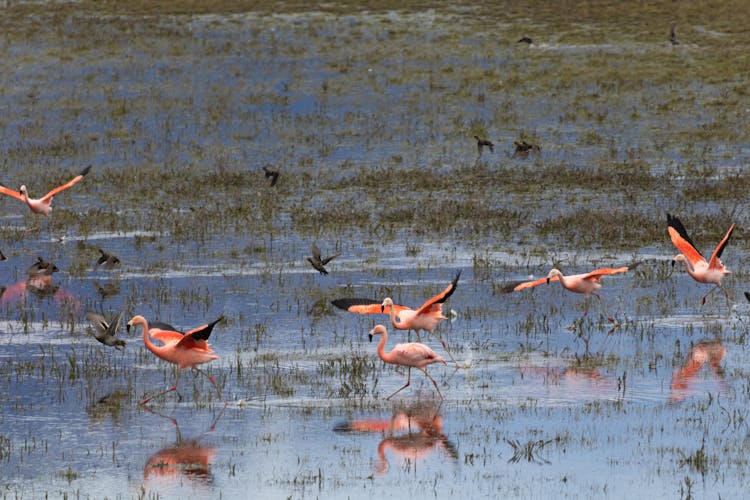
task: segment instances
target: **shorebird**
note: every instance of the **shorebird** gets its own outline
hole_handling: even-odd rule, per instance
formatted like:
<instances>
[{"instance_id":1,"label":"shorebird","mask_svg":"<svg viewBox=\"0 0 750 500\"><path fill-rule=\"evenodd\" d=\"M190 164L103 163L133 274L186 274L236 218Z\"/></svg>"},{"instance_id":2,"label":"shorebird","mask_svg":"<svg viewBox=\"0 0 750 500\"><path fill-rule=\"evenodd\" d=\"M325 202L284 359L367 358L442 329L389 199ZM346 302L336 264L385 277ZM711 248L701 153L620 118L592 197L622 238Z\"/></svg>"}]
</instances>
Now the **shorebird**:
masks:
<instances>
[{"instance_id":1,"label":"shorebird","mask_svg":"<svg viewBox=\"0 0 750 500\"><path fill-rule=\"evenodd\" d=\"M378 356L385 362L402 366L407 367L407 383L386 398L388 400L394 395L410 385L410 371L412 367L419 369L431 380L442 400L443 397L435 380L426 372L426 366L435 363L441 363L446 364L445 360L434 352L430 347L420 343L414 342L398 344L389 352L385 352L385 345L387 341L387 329L382 325L376 325L369 333L369 339L371 343L374 335L382 335L377 347Z\"/></svg>"},{"instance_id":2,"label":"shorebird","mask_svg":"<svg viewBox=\"0 0 750 500\"><path fill-rule=\"evenodd\" d=\"M96 263L94 267L94 272L101 266L108 270L120 265L121 261L118 257L113 254L107 252L100 248L98 248L99 253L101 254Z\"/></svg>"},{"instance_id":3,"label":"shorebird","mask_svg":"<svg viewBox=\"0 0 750 500\"><path fill-rule=\"evenodd\" d=\"M706 298L717 289L721 289L724 293L729 308L730 302L727 291L722 288L721 282L724 275L731 273L722 263L720 258L736 225L732 224L723 238L712 253L709 262L702 256L689 236L684 226L677 217L667 214L668 232L673 243L681 253L675 256L672 261L673 267L677 261L684 263L688 274L698 282L716 285L707 294L702 297L702 305L706 303Z\"/></svg>"},{"instance_id":4,"label":"shorebird","mask_svg":"<svg viewBox=\"0 0 750 500\"><path fill-rule=\"evenodd\" d=\"M271 178L270 188L276 185L280 172L277 170L273 170L269 167L267 166L263 166L262 169L266 178Z\"/></svg>"},{"instance_id":5,"label":"shorebird","mask_svg":"<svg viewBox=\"0 0 750 500\"><path fill-rule=\"evenodd\" d=\"M91 167L89 164L83 171L68 182L49 191L44 197L36 199L29 198L26 185L22 185L19 191L11 190L0 183L0 193L11 196L27 204L31 211L35 213L47 216L51 213L52 209L51 205L53 196L62 191L71 187L82 180L86 174L90 171Z\"/></svg>"},{"instance_id":6,"label":"shorebird","mask_svg":"<svg viewBox=\"0 0 750 500\"><path fill-rule=\"evenodd\" d=\"M459 365L450 352L441 336L433 332L442 320L447 319L442 313L442 305L455 291L461 274L459 270L452 282L440 293L426 301L419 309L415 310L405 306L394 304L391 298L385 298L382 302L377 300L357 298L345 298L332 301L333 306L355 313L364 314L383 314L388 310L392 326L399 330L413 330L419 335L419 330L424 330L439 340L455 364Z\"/></svg>"},{"instance_id":7,"label":"shorebird","mask_svg":"<svg viewBox=\"0 0 750 500\"><path fill-rule=\"evenodd\" d=\"M583 294L585 298L584 311L584 315L577 321L581 321L588 315L588 299L590 295L594 295L599 301L603 312L610 322L614 323L615 319L606 314L603 302L600 296L596 291L602 288L601 280L602 276L622 273L637 266L637 263L633 265L616 268L602 268L586 273L566 276L559 270L554 268L549 271L547 277L529 281L511 283L503 288L503 291L507 293L537 286L543 284L548 284L553 281L559 281L564 288L572 292Z\"/></svg>"},{"instance_id":8,"label":"shorebird","mask_svg":"<svg viewBox=\"0 0 750 500\"><path fill-rule=\"evenodd\" d=\"M144 405L154 398L161 396L177 389L181 371L186 368L191 368L206 376L212 384L221 398L221 392L214 378L199 368L198 365L218 359L218 356L214 354L207 341L215 325L222 320L223 316L208 324L189 331L183 334L169 325L163 324L150 328L146 319L139 315L132 318L127 325L128 332L132 326L141 326L143 342L147 349L159 358L177 365L177 375L174 385L166 390L143 399L139 404ZM152 337L160 341L162 345L153 344Z\"/></svg>"},{"instance_id":9,"label":"shorebird","mask_svg":"<svg viewBox=\"0 0 750 500\"><path fill-rule=\"evenodd\" d=\"M491 141L484 139L479 138L477 135L473 135L477 142L478 157L481 157L484 147L488 147L491 152L494 152L494 145Z\"/></svg>"}]
</instances>

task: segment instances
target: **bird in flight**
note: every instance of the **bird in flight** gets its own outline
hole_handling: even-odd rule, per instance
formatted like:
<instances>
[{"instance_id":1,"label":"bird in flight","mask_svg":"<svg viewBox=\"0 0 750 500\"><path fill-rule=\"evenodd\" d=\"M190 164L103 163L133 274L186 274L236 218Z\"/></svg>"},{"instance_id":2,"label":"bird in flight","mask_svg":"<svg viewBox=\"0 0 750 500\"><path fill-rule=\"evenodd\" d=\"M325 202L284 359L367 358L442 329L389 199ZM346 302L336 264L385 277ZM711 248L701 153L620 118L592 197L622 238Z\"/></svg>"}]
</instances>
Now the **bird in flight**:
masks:
<instances>
[{"instance_id":1,"label":"bird in flight","mask_svg":"<svg viewBox=\"0 0 750 500\"><path fill-rule=\"evenodd\" d=\"M324 259L321 256L321 251L314 242L311 246L311 252L312 256L306 259L312 266L314 268L321 274L327 275L328 273L327 269L324 266L333 259L341 255L341 251L335 254Z\"/></svg>"},{"instance_id":2,"label":"bird in flight","mask_svg":"<svg viewBox=\"0 0 750 500\"><path fill-rule=\"evenodd\" d=\"M672 261L673 266L678 262L683 262L689 275L698 282L716 285L707 294L702 297L702 305L706 303L706 298L717 289L721 289L724 293L729 308L730 304L728 292L722 288L721 283L724 275L731 273L722 263L720 258L736 225L732 224L723 238L715 248L708 261L702 256L689 236L682 222L675 216L667 213L668 231L672 242L681 253L675 256Z\"/></svg>"},{"instance_id":3,"label":"bird in flight","mask_svg":"<svg viewBox=\"0 0 750 500\"><path fill-rule=\"evenodd\" d=\"M11 190L0 183L0 193L11 196L27 204L31 211L35 213L47 216L51 213L52 209L51 205L53 196L62 191L71 187L82 180L90 171L91 164L70 181L49 191L43 198L34 199L29 197L26 185L22 185L19 191Z\"/></svg>"},{"instance_id":4,"label":"bird in flight","mask_svg":"<svg viewBox=\"0 0 750 500\"><path fill-rule=\"evenodd\" d=\"M96 263L94 267L95 272L99 267L103 265L104 269L111 269L122 264L119 258L113 254L107 252L100 248L98 248L99 253L101 254Z\"/></svg>"},{"instance_id":5,"label":"bird in flight","mask_svg":"<svg viewBox=\"0 0 750 500\"><path fill-rule=\"evenodd\" d=\"M124 305L123 307L110 323L103 315L94 312L88 311L86 315L94 330L94 337L100 342L105 345L115 347L117 350L126 345L125 341L117 338L116 335L126 308Z\"/></svg>"},{"instance_id":6,"label":"bird in flight","mask_svg":"<svg viewBox=\"0 0 750 500\"><path fill-rule=\"evenodd\" d=\"M439 323L446 318L442 313L442 305L455 291L461 274L460 270L452 282L440 293L429 299L418 309L414 310L406 306L394 304L391 298L386 298L382 301L370 299L354 298L337 299L331 302L336 307L350 312L362 314L385 314L387 308L393 328L400 330L413 330L419 335L419 330L424 330L439 340L455 364L459 365L448 349L446 344L442 337L434 332Z\"/></svg>"},{"instance_id":7,"label":"bird in flight","mask_svg":"<svg viewBox=\"0 0 750 500\"><path fill-rule=\"evenodd\" d=\"M581 321L588 315L588 299L590 295L594 295L599 301L603 312L610 322L615 323L614 319L606 313L603 302L599 294L595 293L602 288L601 280L602 276L622 273L634 268L638 263L628 266L624 266L617 268L602 268L586 273L566 276L559 270L554 268L549 271L547 277L529 281L516 282L505 286L502 290L507 293L522 290L558 280L564 288L572 292L584 294L585 299L584 310L584 314L577 322Z\"/></svg>"},{"instance_id":8,"label":"bird in flight","mask_svg":"<svg viewBox=\"0 0 750 500\"><path fill-rule=\"evenodd\" d=\"M280 174L279 170L273 170L269 167L267 166L263 166L262 169L266 178L271 178L271 181L270 186L272 187L276 185L278 178Z\"/></svg>"}]
</instances>

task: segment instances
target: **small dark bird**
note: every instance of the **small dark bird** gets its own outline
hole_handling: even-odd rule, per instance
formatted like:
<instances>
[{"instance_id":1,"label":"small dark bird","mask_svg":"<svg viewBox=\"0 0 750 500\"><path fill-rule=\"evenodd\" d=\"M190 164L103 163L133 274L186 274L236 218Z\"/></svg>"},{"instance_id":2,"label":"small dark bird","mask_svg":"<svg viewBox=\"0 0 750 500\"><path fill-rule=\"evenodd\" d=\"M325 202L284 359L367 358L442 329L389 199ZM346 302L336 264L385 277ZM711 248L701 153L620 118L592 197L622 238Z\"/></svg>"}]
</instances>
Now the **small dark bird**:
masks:
<instances>
[{"instance_id":1,"label":"small dark bird","mask_svg":"<svg viewBox=\"0 0 750 500\"><path fill-rule=\"evenodd\" d=\"M538 155L541 153L541 149L540 145L529 143L525 140L520 142L514 140L515 150L511 158L519 157L523 159L527 158L530 152Z\"/></svg>"},{"instance_id":2,"label":"small dark bird","mask_svg":"<svg viewBox=\"0 0 750 500\"><path fill-rule=\"evenodd\" d=\"M29 277L44 276L51 276L54 272L58 272L59 268L52 263L44 260L41 256L38 256L36 262L33 263L26 271Z\"/></svg>"},{"instance_id":3,"label":"small dark bird","mask_svg":"<svg viewBox=\"0 0 750 500\"><path fill-rule=\"evenodd\" d=\"M0 261L4 261L8 259L7 258L0 250Z\"/></svg>"},{"instance_id":4,"label":"small dark bird","mask_svg":"<svg viewBox=\"0 0 750 500\"><path fill-rule=\"evenodd\" d=\"M308 257L306 260L317 270L322 274L327 275L328 273L324 266L333 259L341 255L341 252L338 253L325 259L321 259L321 251L314 242L311 246L312 257Z\"/></svg>"},{"instance_id":5,"label":"small dark bird","mask_svg":"<svg viewBox=\"0 0 750 500\"><path fill-rule=\"evenodd\" d=\"M95 280L92 283L94 287L101 297L104 299L114 296L120 293L121 289L119 284L112 282L106 282L102 284Z\"/></svg>"},{"instance_id":6,"label":"small dark bird","mask_svg":"<svg viewBox=\"0 0 750 500\"><path fill-rule=\"evenodd\" d=\"M116 256L107 252L100 248L97 248L101 255L97 261L94 267L95 272L101 264L104 268L108 270L120 265L121 263L120 259Z\"/></svg>"},{"instance_id":7,"label":"small dark bird","mask_svg":"<svg viewBox=\"0 0 750 500\"><path fill-rule=\"evenodd\" d=\"M270 169L268 166L263 166L262 169L266 178L271 178L271 181L270 186L273 187L277 182L279 175L279 171Z\"/></svg>"},{"instance_id":8,"label":"small dark bird","mask_svg":"<svg viewBox=\"0 0 750 500\"><path fill-rule=\"evenodd\" d=\"M120 323L126 307L124 306L113 319L110 324L103 315L89 311L86 315L94 329L94 337L101 343L108 346L114 346L117 350L126 345L126 341L116 338L116 334L119 329Z\"/></svg>"},{"instance_id":9,"label":"small dark bird","mask_svg":"<svg viewBox=\"0 0 750 500\"><path fill-rule=\"evenodd\" d=\"M529 44L529 45L533 43L533 41L530 37L526 36L522 36L517 42L518 43L524 43Z\"/></svg>"},{"instance_id":10,"label":"small dark bird","mask_svg":"<svg viewBox=\"0 0 750 500\"><path fill-rule=\"evenodd\" d=\"M483 147L488 147L492 153L493 151L494 153L494 145L491 141L483 139L481 139L477 136L475 134L474 138L475 138L477 142L477 145L478 155L481 156L483 151Z\"/></svg>"},{"instance_id":11,"label":"small dark bird","mask_svg":"<svg viewBox=\"0 0 750 500\"><path fill-rule=\"evenodd\" d=\"M670 31L669 40L672 44L673 45L678 45L679 43L676 36L676 25L673 21L670 25Z\"/></svg>"}]
</instances>

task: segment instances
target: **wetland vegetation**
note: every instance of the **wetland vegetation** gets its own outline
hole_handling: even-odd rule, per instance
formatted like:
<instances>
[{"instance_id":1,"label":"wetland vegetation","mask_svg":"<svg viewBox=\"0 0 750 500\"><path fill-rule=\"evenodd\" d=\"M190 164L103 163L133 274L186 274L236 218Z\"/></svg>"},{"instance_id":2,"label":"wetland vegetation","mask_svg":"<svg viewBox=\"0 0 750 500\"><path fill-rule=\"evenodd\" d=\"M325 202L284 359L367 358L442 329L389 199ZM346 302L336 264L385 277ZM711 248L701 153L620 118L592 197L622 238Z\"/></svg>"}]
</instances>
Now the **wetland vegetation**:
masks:
<instances>
[{"instance_id":1,"label":"wetland vegetation","mask_svg":"<svg viewBox=\"0 0 750 500\"><path fill-rule=\"evenodd\" d=\"M460 4L449 2L336 2L313 7L303 2L206 2L6 2L0 8L0 183L39 196L91 163L86 179L56 197L51 216L43 220L11 197L0 197L0 285L0 495L5 498L72 497L240 497L250 489L267 498L428 497L478 496L557 497L629 496L635 482L653 497L742 496L750 443L747 335L750 328L750 308L742 296L748 279L749 98L750 32L742 23L743 2L719 1L699 4L595 2ZM419 377L391 403L383 398L402 384L405 374L381 363L365 336L379 318L334 311L329 300L349 296L388 297L414 307L443 288L460 268L463 278L447 305L457 316L438 327L465 369L431 369L447 399L436 407L430 382ZM225 408L205 378L183 373L177 395L138 408L138 400L175 380L173 369L147 352L135 335L121 351L104 348L87 330L86 310L116 312L127 302L128 312L190 328L225 314L210 340L220 359L207 366L229 404ZM709 253L733 221L738 226L722 258L733 274L724 281L733 303L730 312L718 292L702 307L699 299L707 290L669 262L676 252L666 232L666 212L680 215L701 251ZM574 272L641 261L633 272L605 278L602 296L618 322L614 330L597 309L574 331L568 328L584 309L582 299L552 286L503 295L505 282L543 276L552 266ZM31 290L24 270L40 255L59 266L49 289ZM313 242L338 257L321 276L304 261ZM123 259L119 269L93 269L101 247ZM517 139L538 143L541 154L512 158ZM478 156L474 135L494 141L496 151ZM352 430L363 420L385 422L379 431ZM274 187L262 172L263 166L281 172ZM677 46L668 41L670 22L676 23Z\"/></svg>"}]
</instances>

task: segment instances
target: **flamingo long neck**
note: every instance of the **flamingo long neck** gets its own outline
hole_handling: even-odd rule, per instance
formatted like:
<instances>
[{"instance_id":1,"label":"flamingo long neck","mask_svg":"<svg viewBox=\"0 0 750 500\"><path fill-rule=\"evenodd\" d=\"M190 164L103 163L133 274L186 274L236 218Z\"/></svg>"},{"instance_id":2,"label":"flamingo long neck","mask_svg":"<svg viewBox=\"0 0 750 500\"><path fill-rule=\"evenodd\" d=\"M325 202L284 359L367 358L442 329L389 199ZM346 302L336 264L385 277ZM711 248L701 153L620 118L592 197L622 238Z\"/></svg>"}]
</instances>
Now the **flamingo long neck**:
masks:
<instances>
[{"instance_id":1,"label":"flamingo long neck","mask_svg":"<svg viewBox=\"0 0 750 500\"><path fill-rule=\"evenodd\" d=\"M684 258L686 259L682 259L687 271L691 276L695 277L694 269L691 266L688 260L689 259Z\"/></svg>"},{"instance_id":2,"label":"flamingo long neck","mask_svg":"<svg viewBox=\"0 0 750 500\"><path fill-rule=\"evenodd\" d=\"M152 353L161 358L161 348L152 342L149 333L149 329L148 322L143 318L137 322L142 326L142 336L144 344Z\"/></svg>"},{"instance_id":3,"label":"flamingo long neck","mask_svg":"<svg viewBox=\"0 0 750 500\"><path fill-rule=\"evenodd\" d=\"M393 305L391 305L390 307L389 305L390 311L390 320L393 327L398 329L402 328L401 324L396 320L396 314L395 309ZM384 337L385 339L385 334Z\"/></svg>"},{"instance_id":4,"label":"flamingo long neck","mask_svg":"<svg viewBox=\"0 0 750 500\"><path fill-rule=\"evenodd\" d=\"M379 341L377 348L377 352L379 357L384 361L389 363L393 363L391 353L385 351L385 345L387 341L387 329L381 334L381 338ZM393 309L390 310L393 311Z\"/></svg>"}]
</instances>

